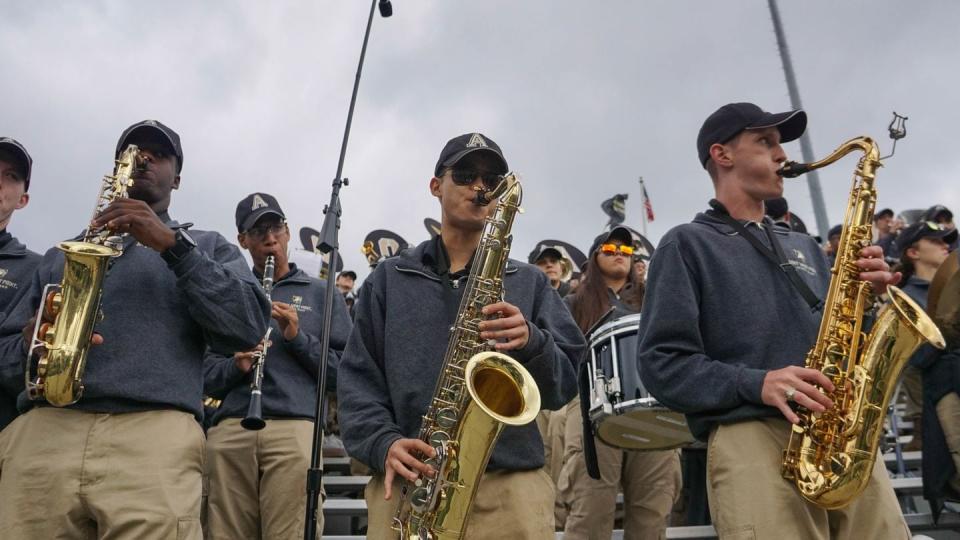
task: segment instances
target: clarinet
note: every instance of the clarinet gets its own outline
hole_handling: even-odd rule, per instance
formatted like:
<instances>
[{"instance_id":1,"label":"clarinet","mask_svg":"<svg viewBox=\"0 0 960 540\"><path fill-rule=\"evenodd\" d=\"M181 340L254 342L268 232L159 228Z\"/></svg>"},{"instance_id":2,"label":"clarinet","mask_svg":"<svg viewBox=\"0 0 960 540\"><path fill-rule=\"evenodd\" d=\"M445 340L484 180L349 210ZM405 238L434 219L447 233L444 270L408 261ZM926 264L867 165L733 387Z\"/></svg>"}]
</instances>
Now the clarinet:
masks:
<instances>
[{"instance_id":1,"label":"clarinet","mask_svg":"<svg viewBox=\"0 0 960 540\"><path fill-rule=\"evenodd\" d=\"M251 383L251 395L247 415L241 422L241 426L248 430L262 430L265 426L265 422L262 416L262 388L264 372L264 368L272 327L268 326L266 333L262 340L260 349L254 353L254 377ZM269 255L265 261L262 283L262 287L270 303L273 285L275 268L274 255Z\"/></svg>"}]
</instances>

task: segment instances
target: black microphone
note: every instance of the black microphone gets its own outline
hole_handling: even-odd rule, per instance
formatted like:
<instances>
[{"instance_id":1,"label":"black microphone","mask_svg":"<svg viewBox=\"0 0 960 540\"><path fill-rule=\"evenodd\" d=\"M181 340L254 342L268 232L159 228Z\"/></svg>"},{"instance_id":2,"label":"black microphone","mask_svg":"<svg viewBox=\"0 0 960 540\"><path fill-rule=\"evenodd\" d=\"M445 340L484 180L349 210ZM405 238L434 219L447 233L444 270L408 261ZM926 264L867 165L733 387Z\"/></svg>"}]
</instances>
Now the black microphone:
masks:
<instances>
[{"instance_id":1,"label":"black microphone","mask_svg":"<svg viewBox=\"0 0 960 540\"><path fill-rule=\"evenodd\" d=\"M390 17L393 13L392 5L390 0L379 0L378 8L381 16L385 18Z\"/></svg>"}]
</instances>

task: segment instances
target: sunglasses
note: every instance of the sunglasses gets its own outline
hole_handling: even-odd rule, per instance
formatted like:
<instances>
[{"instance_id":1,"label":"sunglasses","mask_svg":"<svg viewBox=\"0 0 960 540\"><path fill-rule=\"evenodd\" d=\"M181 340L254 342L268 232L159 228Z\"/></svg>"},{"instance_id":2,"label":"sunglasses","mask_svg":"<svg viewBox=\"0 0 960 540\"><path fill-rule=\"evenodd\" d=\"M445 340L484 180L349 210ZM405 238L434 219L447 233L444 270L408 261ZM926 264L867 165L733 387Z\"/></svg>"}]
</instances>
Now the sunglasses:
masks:
<instances>
[{"instance_id":1,"label":"sunglasses","mask_svg":"<svg viewBox=\"0 0 960 540\"><path fill-rule=\"evenodd\" d=\"M492 189L496 187L502 179L502 175L494 173L482 173L477 171L464 169L451 169L451 176L455 184L461 186L471 185L477 177L480 177L484 185L488 189Z\"/></svg>"},{"instance_id":2,"label":"sunglasses","mask_svg":"<svg viewBox=\"0 0 960 540\"><path fill-rule=\"evenodd\" d=\"M630 245L620 245L609 243L601 245L599 249L601 253L607 256L613 256L618 254L625 256L632 256L634 253L634 248Z\"/></svg>"},{"instance_id":3,"label":"sunglasses","mask_svg":"<svg viewBox=\"0 0 960 540\"><path fill-rule=\"evenodd\" d=\"M249 228L244 234L259 240L265 238L270 233L277 235L283 233L286 229L287 225L285 221L283 221L270 225L266 225Z\"/></svg>"}]
</instances>

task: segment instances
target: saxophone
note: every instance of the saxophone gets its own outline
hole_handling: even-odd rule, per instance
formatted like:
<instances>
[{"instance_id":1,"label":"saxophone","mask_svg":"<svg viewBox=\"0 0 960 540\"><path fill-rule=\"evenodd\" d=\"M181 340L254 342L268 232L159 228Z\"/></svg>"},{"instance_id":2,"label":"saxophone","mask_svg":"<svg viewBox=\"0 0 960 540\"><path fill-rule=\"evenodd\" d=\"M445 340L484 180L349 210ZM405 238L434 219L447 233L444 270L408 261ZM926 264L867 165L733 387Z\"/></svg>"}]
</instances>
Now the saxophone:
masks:
<instances>
[{"instance_id":1,"label":"saxophone","mask_svg":"<svg viewBox=\"0 0 960 540\"><path fill-rule=\"evenodd\" d=\"M25 377L28 397L33 400L46 399L51 405L62 407L78 402L83 392L82 379L94 326L101 315L100 308L103 282L111 261L122 254L124 235L116 235L104 227L95 227L90 223L81 241L62 242L56 247L64 252L64 269L61 284L47 284L44 288L32 340L27 357L28 361ZM139 147L130 144L116 161L114 173L104 177L93 215L95 219L112 201L128 197L128 189L133 185L132 174L140 166ZM37 357L35 369L32 365L35 353Z\"/></svg>"},{"instance_id":2,"label":"saxophone","mask_svg":"<svg viewBox=\"0 0 960 540\"><path fill-rule=\"evenodd\" d=\"M861 249L871 244L873 215L876 201L875 172L881 166L878 145L869 137L858 137L845 142L826 158L810 164L786 163L781 170L782 176L790 178L831 164L855 150L863 152L854 174L853 185L843 223L843 228L816 343L806 356L806 367L818 370L832 381L836 390L825 393L835 403L832 409L817 414L799 406L800 422L793 426L788 445L784 452L781 471L784 478L793 481L805 499L825 509L841 508L852 502L868 484L876 457L887 409L902 369L916 349L926 341L941 349L944 342L939 330L921 308L897 287L888 287L889 302L880 309L869 332L864 327L864 314L873 304L870 284L859 279L859 270L856 264Z\"/></svg>"},{"instance_id":3,"label":"saxophone","mask_svg":"<svg viewBox=\"0 0 960 540\"><path fill-rule=\"evenodd\" d=\"M402 540L458 539L463 537L466 523L480 480L503 425L522 426L534 420L540 409L540 396L536 383L526 369L509 356L493 351L493 344L481 340L478 325L484 318L480 311L484 306L500 301L503 295L503 275L511 242L510 230L522 197L522 190L518 178L511 172L489 194L478 190L477 203L484 204L499 198L493 214L487 218L454 325L434 394L424 418L419 437L434 448L436 456L425 461L438 472L433 478L421 475L413 484L405 482L401 491L401 500L393 525Z\"/></svg>"}]
</instances>

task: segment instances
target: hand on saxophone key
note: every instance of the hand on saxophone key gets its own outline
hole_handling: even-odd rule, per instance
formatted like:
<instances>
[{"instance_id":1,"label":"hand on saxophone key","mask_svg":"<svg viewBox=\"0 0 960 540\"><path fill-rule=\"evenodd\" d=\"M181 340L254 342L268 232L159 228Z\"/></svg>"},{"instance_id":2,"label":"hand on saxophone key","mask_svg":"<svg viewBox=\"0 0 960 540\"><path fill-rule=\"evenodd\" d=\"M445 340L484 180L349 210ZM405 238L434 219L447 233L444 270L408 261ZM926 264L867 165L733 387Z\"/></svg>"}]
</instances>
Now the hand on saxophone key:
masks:
<instances>
[{"instance_id":1,"label":"hand on saxophone key","mask_svg":"<svg viewBox=\"0 0 960 540\"><path fill-rule=\"evenodd\" d=\"M761 392L761 399L764 404L778 408L787 420L794 424L798 423L800 419L789 405L789 401L794 401L798 404L814 412L822 412L833 406L833 402L814 385L818 385L831 393L835 388L831 380L818 370L793 366L789 366L781 369L770 371L765 376Z\"/></svg>"},{"instance_id":2,"label":"hand on saxophone key","mask_svg":"<svg viewBox=\"0 0 960 540\"><path fill-rule=\"evenodd\" d=\"M176 244L175 232L158 218L154 210L143 201L124 197L113 202L92 221L95 227L105 227L117 233L128 233L143 245L162 253Z\"/></svg>"},{"instance_id":3,"label":"hand on saxophone key","mask_svg":"<svg viewBox=\"0 0 960 540\"><path fill-rule=\"evenodd\" d=\"M894 285L898 283L902 277L901 272L891 273L889 267L884 258L882 247L877 245L872 245L862 249L859 253L860 257L856 262L857 266L863 271L858 275L860 279L871 283L874 294L879 295L886 293L888 285Z\"/></svg>"},{"instance_id":4,"label":"hand on saxophone key","mask_svg":"<svg viewBox=\"0 0 960 540\"><path fill-rule=\"evenodd\" d=\"M529 339L529 328L522 312L515 306L506 302L499 302L485 306L482 310L482 314L488 317L498 315L499 317L479 322L480 338L486 340L496 340L495 349L499 351L505 351L521 349L526 345Z\"/></svg>"},{"instance_id":5,"label":"hand on saxophone key","mask_svg":"<svg viewBox=\"0 0 960 540\"><path fill-rule=\"evenodd\" d=\"M47 330L54 322L54 315L50 313L47 308L41 311L41 324L38 332L35 333L37 320L36 316L30 318L22 330L24 352L29 351L32 342L35 339L43 340L45 334ZM101 345L104 341L102 335L95 332L91 334L90 344L96 346ZM42 355L45 349L39 348L35 351Z\"/></svg>"},{"instance_id":6,"label":"hand on saxophone key","mask_svg":"<svg viewBox=\"0 0 960 540\"><path fill-rule=\"evenodd\" d=\"M413 483L418 477L417 470L421 474L432 478L436 473L435 469L417 458L415 453L432 458L436 456L435 450L427 443L419 439L399 439L390 446L384 465L385 471L385 500L391 500L393 478L398 475Z\"/></svg>"}]
</instances>

